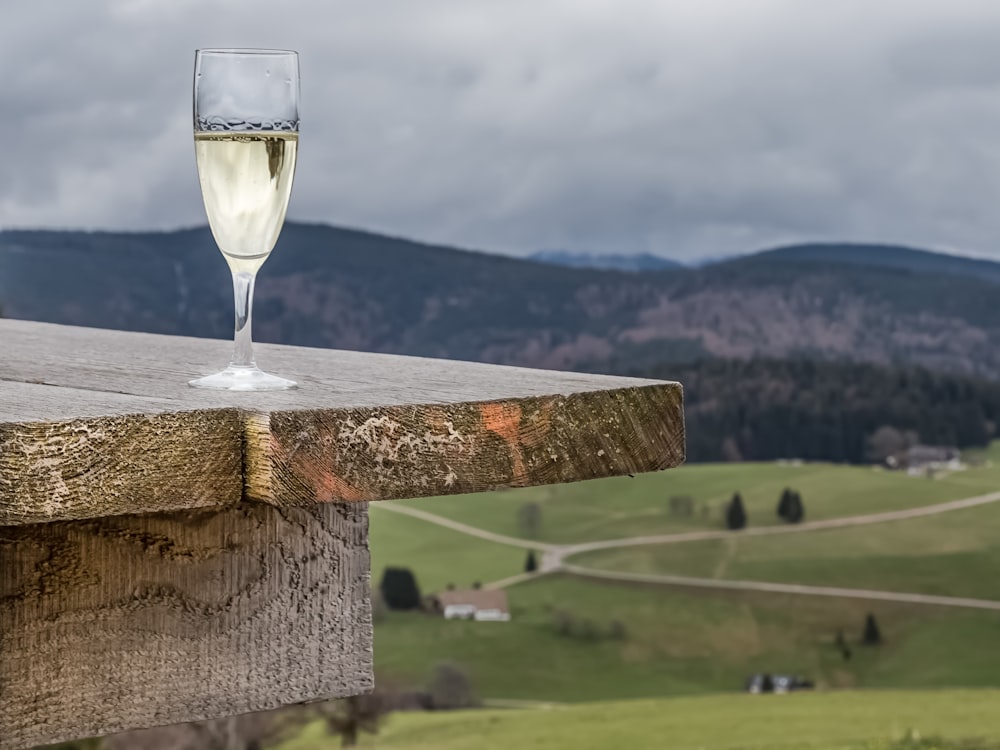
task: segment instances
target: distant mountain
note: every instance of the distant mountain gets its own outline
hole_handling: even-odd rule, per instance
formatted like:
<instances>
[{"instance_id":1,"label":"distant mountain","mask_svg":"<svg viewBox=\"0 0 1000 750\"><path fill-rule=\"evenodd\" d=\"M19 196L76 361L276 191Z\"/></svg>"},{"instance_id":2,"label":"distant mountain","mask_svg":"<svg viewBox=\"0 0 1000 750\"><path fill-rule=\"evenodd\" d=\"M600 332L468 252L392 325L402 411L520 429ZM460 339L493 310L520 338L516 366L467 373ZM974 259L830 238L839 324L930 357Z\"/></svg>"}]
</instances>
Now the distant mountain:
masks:
<instances>
[{"instance_id":1,"label":"distant mountain","mask_svg":"<svg viewBox=\"0 0 1000 750\"><path fill-rule=\"evenodd\" d=\"M595 255L558 250L542 250L528 256L530 260L553 265L575 268L584 268L621 271L625 272L658 271L680 269L686 266L676 261L646 253L633 255L617 254L599 254Z\"/></svg>"},{"instance_id":2,"label":"distant mountain","mask_svg":"<svg viewBox=\"0 0 1000 750\"><path fill-rule=\"evenodd\" d=\"M936 273L964 276L1000 282L1000 263L988 260L972 258L900 246L873 244L827 243L786 246L765 251L749 257L759 261L773 260L812 263L832 263L905 270L923 274Z\"/></svg>"},{"instance_id":3,"label":"distant mountain","mask_svg":"<svg viewBox=\"0 0 1000 750\"><path fill-rule=\"evenodd\" d=\"M791 357L890 364L911 363L931 368L1000 378L1000 309L995 264L896 248L831 250L829 246L787 248L699 268L640 274L560 266L467 251L328 226L289 223L260 276L254 320L255 337L261 341L425 355L565 369L616 370L717 357L739 359ZM233 326L229 273L206 227L163 233L0 231L0 304L8 317L125 329L229 338Z\"/></svg>"},{"instance_id":4,"label":"distant mountain","mask_svg":"<svg viewBox=\"0 0 1000 750\"><path fill-rule=\"evenodd\" d=\"M699 268L731 261L736 258L742 256L736 255L719 255L717 256L709 256L698 258L687 263L686 266L690 268Z\"/></svg>"}]
</instances>

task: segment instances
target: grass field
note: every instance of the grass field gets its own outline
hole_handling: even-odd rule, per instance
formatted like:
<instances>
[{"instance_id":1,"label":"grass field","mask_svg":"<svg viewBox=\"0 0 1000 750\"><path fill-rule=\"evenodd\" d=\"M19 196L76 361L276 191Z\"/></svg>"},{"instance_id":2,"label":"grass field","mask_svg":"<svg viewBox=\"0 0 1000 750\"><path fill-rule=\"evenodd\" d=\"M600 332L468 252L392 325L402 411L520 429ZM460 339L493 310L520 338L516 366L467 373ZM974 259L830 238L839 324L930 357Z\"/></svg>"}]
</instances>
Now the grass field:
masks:
<instances>
[{"instance_id":1,"label":"grass field","mask_svg":"<svg viewBox=\"0 0 1000 750\"><path fill-rule=\"evenodd\" d=\"M573 557L574 564L645 573L668 573L714 578L728 578L788 582L1000 599L1000 513L1000 503L928 517L862 527L815 532L778 538L742 537L738 534L724 540L684 544L615 549Z\"/></svg>"},{"instance_id":2,"label":"grass field","mask_svg":"<svg viewBox=\"0 0 1000 750\"><path fill-rule=\"evenodd\" d=\"M509 589L514 618L508 623L446 621L426 615L393 613L375 628L376 672L404 684L423 685L435 664L449 660L466 668L482 697L572 702L692 694L740 690L747 675L756 671L798 672L828 687L980 687L1000 684L1000 650L993 647L1000 629L1000 613L858 602L847 600L620 586L567 577L549 577ZM559 635L553 625L554 611L569 611L577 621L591 620L597 630L606 632L613 618L625 624L627 638L587 640ZM886 643L880 648L855 647L852 660L845 662L832 644L839 628L852 643L859 640L866 612L876 612Z\"/></svg>"},{"instance_id":3,"label":"grass field","mask_svg":"<svg viewBox=\"0 0 1000 750\"><path fill-rule=\"evenodd\" d=\"M747 750L751 748L793 750L993 750L1000 748L1000 691L868 692L861 691L773 696L730 695L533 709L390 715L377 737L365 736L360 746L390 750L508 750L515 747L536 750L602 750L624 748L631 750ZM334 744L319 724L312 725L297 738L282 745L280 750L317 750Z\"/></svg>"},{"instance_id":4,"label":"grass field","mask_svg":"<svg viewBox=\"0 0 1000 750\"><path fill-rule=\"evenodd\" d=\"M370 511L370 546L372 557L372 582L377 586L385 566L390 565L408 567L415 571L422 592L429 593L441 590L450 582L462 587L469 587L476 581L487 582L504 578L523 572L526 551L488 542L404 516L380 509L377 504L372 504Z\"/></svg>"},{"instance_id":5,"label":"grass field","mask_svg":"<svg viewBox=\"0 0 1000 750\"><path fill-rule=\"evenodd\" d=\"M437 662L453 661L467 669L483 697L573 702L738 691L747 674L757 671L797 672L830 687L987 687L1000 685L1000 651L994 647L1000 628L1000 613L816 598L599 583L554 576L509 588L513 619L510 623L447 622L423 615L394 613L376 627L376 666L379 673L409 685L423 685ZM981 454L993 463L933 481L870 469L819 465L793 466L773 464L694 466L656 475L476 496L409 501L429 511L514 537L517 507L531 498L542 502L546 540L565 542L719 525L718 510L735 488L744 493L753 526L772 522L779 490L790 485L804 494L808 520L911 507L995 491L1000 487L999 446ZM625 570L810 583L1000 599L1000 586L994 573L1000 564L1000 504L920 519L798 535L628 548L573 558L573 562ZM522 571L525 551L480 540L382 509L372 505L371 539L375 582L386 564L411 566L425 592L508 577ZM845 662L832 643L839 629L855 644L868 611L875 612L887 642L877 650L854 646L852 659ZM625 640L560 636L553 623L557 611L572 613L573 621L599 634L609 632L613 619L626 626ZM687 493L713 511L681 521L668 516L667 497Z\"/></svg>"},{"instance_id":6,"label":"grass field","mask_svg":"<svg viewBox=\"0 0 1000 750\"><path fill-rule=\"evenodd\" d=\"M508 536L522 536L516 525L517 509L529 500L541 503L543 521L538 540L557 544L721 526L722 510L735 491L741 492L748 511L750 525L780 524L774 510L783 487L796 488L804 498L807 521L920 506L1000 490L1000 466L995 464L974 468L938 479L914 478L901 473L862 467L811 464L799 465L759 464L708 464L687 466L666 472L549 487L518 489L482 495L441 497L404 501L414 507ZM668 498L673 495L689 495L695 499L696 512L691 518L675 518L668 512ZM992 459L998 448L977 456Z\"/></svg>"}]
</instances>

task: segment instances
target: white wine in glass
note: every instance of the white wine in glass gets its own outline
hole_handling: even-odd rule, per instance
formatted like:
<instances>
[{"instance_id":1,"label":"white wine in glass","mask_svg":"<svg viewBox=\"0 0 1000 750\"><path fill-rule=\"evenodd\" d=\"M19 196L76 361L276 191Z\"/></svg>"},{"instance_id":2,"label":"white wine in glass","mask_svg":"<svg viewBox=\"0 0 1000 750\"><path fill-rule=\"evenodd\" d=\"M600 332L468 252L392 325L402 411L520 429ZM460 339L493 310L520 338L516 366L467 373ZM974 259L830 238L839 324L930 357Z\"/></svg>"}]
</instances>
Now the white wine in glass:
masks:
<instances>
[{"instance_id":1,"label":"white wine in glass","mask_svg":"<svg viewBox=\"0 0 1000 750\"><path fill-rule=\"evenodd\" d=\"M277 390L295 387L295 382L262 372L254 362L251 333L252 301L256 274L274 247L283 224L294 178L298 141L298 110L299 86L297 54L289 51L265 50L210 49L196 52L194 95L195 152L201 189L209 224L217 244L232 271L235 300L235 342L232 363L221 372L191 381L191 386L231 390Z\"/></svg>"}]
</instances>

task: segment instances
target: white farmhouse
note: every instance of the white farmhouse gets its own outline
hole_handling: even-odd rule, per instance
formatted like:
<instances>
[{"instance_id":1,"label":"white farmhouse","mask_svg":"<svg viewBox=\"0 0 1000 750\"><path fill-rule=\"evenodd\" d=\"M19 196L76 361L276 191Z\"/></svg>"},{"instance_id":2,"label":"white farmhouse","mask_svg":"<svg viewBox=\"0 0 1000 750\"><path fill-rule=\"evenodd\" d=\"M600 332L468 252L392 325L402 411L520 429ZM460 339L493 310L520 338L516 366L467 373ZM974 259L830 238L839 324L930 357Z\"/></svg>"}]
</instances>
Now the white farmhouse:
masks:
<instances>
[{"instance_id":1,"label":"white farmhouse","mask_svg":"<svg viewBox=\"0 0 1000 750\"><path fill-rule=\"evenodd\" d=\"M510 614L507 596L504 590L473 589L461 591L447 591L439 593L435 597L436 608L447 619L473 619L479 621L510 621Z\"/></svg>"}]
</instances>

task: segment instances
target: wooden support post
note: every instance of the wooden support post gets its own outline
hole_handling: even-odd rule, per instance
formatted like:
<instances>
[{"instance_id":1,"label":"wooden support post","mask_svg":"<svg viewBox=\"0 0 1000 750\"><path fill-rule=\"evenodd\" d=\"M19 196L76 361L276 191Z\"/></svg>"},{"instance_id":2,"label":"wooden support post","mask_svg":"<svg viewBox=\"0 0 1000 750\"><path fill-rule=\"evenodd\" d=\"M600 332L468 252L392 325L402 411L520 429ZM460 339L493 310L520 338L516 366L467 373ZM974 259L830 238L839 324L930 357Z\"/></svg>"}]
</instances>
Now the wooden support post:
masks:
<instances>
[{"instance_id":1,"label":"wooden support post","mask_svg":"<svg viewBox=\"0 0 1000 750\"><path fill-rule=\"evenodd\" d=\"M366 504L333 504L286 509L246 502L234 508L0 528L0 750L16 750L43 743L260 710L320 698L358 694L372 688L372 656Z\"/></svg>"}]
</instances>

